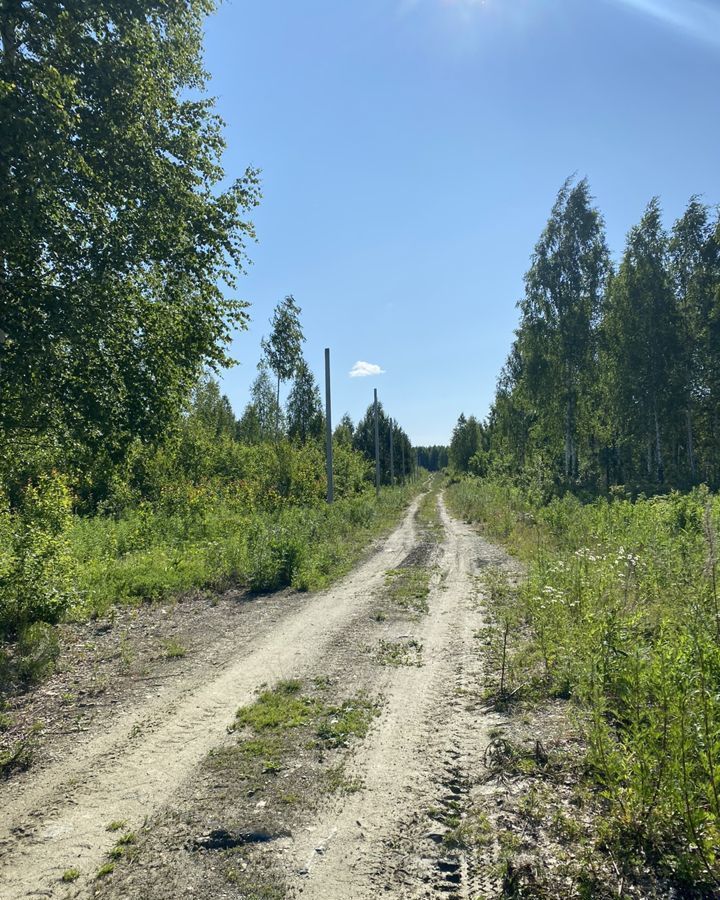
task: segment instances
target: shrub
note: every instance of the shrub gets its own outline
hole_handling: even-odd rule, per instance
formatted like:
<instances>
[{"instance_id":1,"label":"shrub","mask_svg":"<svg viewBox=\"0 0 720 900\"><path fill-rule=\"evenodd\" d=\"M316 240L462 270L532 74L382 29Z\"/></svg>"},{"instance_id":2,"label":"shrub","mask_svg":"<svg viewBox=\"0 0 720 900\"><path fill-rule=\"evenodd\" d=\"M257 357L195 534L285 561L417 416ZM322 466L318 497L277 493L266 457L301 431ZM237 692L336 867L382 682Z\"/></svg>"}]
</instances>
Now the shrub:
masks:
<instances>
[{"instance_id":1,"label":"shrub","mask_svg":"<svg viewBox=\"0 0 720 900\"><path fill-rule=\"evenodd\" d=\"M70 522L70 494L65 480L57 474L41 475L35 483L28 484L22 493L18 507L11 510L6 497L0 496L0 637L16 635L35 622L58 622L75 597L74 586L75 565L70 552L68 537Z\"/></svg>"}]
</instances>

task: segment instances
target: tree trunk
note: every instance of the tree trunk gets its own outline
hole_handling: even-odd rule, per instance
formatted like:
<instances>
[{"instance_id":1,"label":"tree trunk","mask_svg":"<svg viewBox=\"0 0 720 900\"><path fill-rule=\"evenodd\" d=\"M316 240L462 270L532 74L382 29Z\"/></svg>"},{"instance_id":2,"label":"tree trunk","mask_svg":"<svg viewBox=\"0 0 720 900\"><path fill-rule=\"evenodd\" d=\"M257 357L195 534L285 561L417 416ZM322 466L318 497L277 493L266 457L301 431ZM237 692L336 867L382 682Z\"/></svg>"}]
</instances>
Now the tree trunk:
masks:
<instances>
[{"instance_id":1,"label":"tree trunk","mask_svg":"<svg viewBox=\"0 0 720 900\"><path fill-rule=\"evenodd\" d=\"M573 427L574 423L574 397L569 392L566 404L565 429L565 462L564 469L566 482L569 482L573 475L574 466L573 461L575 454Z\"/></svg>"}]
</instances>

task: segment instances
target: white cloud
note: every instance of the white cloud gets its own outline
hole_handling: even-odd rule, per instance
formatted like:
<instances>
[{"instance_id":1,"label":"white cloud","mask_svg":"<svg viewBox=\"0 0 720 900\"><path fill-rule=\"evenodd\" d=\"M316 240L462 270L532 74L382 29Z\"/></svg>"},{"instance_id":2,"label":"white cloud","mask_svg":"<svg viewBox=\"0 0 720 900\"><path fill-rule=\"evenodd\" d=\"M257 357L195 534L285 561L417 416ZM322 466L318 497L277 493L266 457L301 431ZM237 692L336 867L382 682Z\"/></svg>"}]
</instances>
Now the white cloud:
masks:
<instances>
[{"instance_id":1,"label":"white cloud","mask_svg":"<svg viewBox=\"0 0 720 900\"><path fill-rule=\"evenodd\" d=\"M362 361L357 361L354 365L349 373L350 377L365 377L384 374L384 370L378 365Z\"/></svg>"},{"instance_id":2,"label":"white cloud","mask_svg":"<svg viewBox=\"0 0 720 900\"><path fill-rule=\"evenodd\" d=\"M688 36L715 44L720 44L720 9L704 0L615 0L615 2L650 16L676 30L685 32Z\"/></svg>"}]
</instances>

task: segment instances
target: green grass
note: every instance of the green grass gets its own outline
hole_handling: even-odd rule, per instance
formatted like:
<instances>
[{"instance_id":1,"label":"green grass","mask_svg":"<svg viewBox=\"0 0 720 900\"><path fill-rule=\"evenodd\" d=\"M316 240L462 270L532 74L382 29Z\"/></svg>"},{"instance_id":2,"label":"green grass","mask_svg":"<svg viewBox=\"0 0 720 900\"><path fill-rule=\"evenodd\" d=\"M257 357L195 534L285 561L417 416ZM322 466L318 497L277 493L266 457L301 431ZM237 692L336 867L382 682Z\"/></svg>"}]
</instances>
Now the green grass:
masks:
<instances>
[{"instance_id":1,"label":"green grass","mask_svg":"<svg viewBox=\"0 0 720 900\"><path fill-rule=\"evenodd\" d=\"M469 479L448 487L447 496L452 509L467 520L480 522L486 533L505 542L526 561L529 574L517 590L488 584L489 607L495 621L496 635L507 632L510 642L506 690L522 683L530 685L530 696L567 698L582 711L588 749L586 767L604 811L604 841L621 860L653 859L661 872L685 889L709 892L720 887L720 661L720 499L703 490L631 502L621 497L583 505L571 495L538 507L513 485Z\"/></svg>"},{"instance_id":2,"label":"green grass","mask_svg":"<svg viewBox=\"0 0 720 900\"><path fill-rule=\"evenodd\" d=\"M431 573L429 569L422 567L409 566L386 571L385 581L386 595L392 603L404 609L421 614L426 614L429 609L428 598L430 591L430 583Z\"/></svg>"},{"instance_id":3,"label":"green grass","mask_svg":"<svg viewBox=\"0 0 720 900\"><path fill-rule=\"evenodd\" d=\"M416 490L414 485L382 490L379 500L372 491L338 500L331 506L317 501L304 505L285 505L273 512L247 508L248 503L215 497L200 509L168 511L161 506L142 505L128 511L118 520L103 516L76 519L70 534L70 551L76 563L79 601L69 614L76 619L105 614L115 603L133 604L146 600L161 600L191 589L218 588L229 583L241 584L260 592L291 586L303 590L322 588L351 569L372 539L394 527Z\"/></svg>"},{"instance_id":4,"label":"green grass","mask_svg":"<svg viewBox=\"0 0 720 900\"><path fill-rule=\"evenodd\" d=\"M306 724L317 714L318 701L301 695L301 683L297 681L280 682L273 690L264 691L254 705L240 709L236 715L235 728L247 726L257 732L263 732L269 730L281 730L299 727Z\"/></svg>"},{"instance_id":5,"label":"green grass","mask_svg":"<svg viewBox=\"0 0 720 900\"><path fill-rule=\"evenodd\" d=\"M164 655L167 659L182 658L186 656L187 650L183 644L176 639L169 639L165 642Z\"/></svg>"},{"instance_id":6,"label":"green grass","mask_svg":"<svg viewBox=\"0 0 720 900\"><path fill-rule=\"evenodd\" d=\"M61 881L65 883L71 883L75 881L79 878L81 874L79 870L75 868L71 868L64 871L61 877Z\"/></svg>"}]
</instances>

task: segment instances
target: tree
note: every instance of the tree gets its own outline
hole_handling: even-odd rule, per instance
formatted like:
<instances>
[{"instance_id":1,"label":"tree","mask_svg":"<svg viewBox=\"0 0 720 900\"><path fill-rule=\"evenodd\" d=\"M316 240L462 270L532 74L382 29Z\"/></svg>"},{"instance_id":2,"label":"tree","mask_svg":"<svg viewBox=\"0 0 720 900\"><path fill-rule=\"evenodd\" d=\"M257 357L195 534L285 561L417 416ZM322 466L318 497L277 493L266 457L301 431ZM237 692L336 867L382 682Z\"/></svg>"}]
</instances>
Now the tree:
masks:
<instances>
[{"instance_id":1,"label":"tree","mask_svg":"<svg viewBox=\"0 0 720 900\"><path fill-rule=\"evenodd\" d=\"M478 451L484 450L483 429L481 425L473 415L467 418L461 413L454 429L449 450L449 462L456 472L468 472L470 461Z\"/></svg>"},{"instance_id":2,"label":"tree","mask_svg":"<svg viewBox=\"0 0 720 900\"><path fill-rule=\"evenodd\" d=\"M367 460L374 463L375 457L375 416L373 403L368 408L364 417L358 422L353 435L353 448L363 453ZM381 403L378 403L379 442L381 477L381 483L386 484L391 484L390 448L391 419L386 415ZM394 461L396 477L402 470L403 446L405 459L405 473L412 471L412 463L411 444L408 437L400 426L395 421L392 426Z\"/></svg>"},{"instance_id":3,"label":"tree","mask_svg":"<svg viewBox=\"0 0 720 900\"><path fill-rule=\"evenodd\" d=\"M208 432L216 437L226 436L234 436L237 428L237 422L227 395L221 394L218 383L212 378L204 375L198 382L192 393L189 408L189 418L201 424Z\"/></svg>"},{"instance_id":4,"label":"tree","mask_svg":"<svg viewBox=\"0 0 720 900\"><path fill-rule=\"evenodd\" d=\"M269 338L263 338L261 344L267 362L277 379L277 408L280 409L280 382L290 379L294 374L302 358L302 345L304 337L299 318L301 311L291 294L289 295L275 308L271 322L272 330Z\"/></svg>"},{"instance_id":5,"label":"tree","mask_svg":"<svg viewBox=\"0 0 720 900\"><path fill-rule=\"evenodd\" d=\"M350 447L352 446L355 427L351 418L348 413L345 413L336 427L333 436L334 441L338 446Z\"/></svg>"},{"instance_id":6,"label":"tree","mask_svg":"<svg viewBox=\"0 0 720 900\"><path fill-rule=\"evenodd\" d=\"M539 424L552 445L560 423L564 453L564 476L566 483L578 477L579 403L595 367L595 333L603 290L609 268L609 256L604 235L604 223L598 210L592 206L589 185L585 179L574 186L569 179L560 190L549 220L534 251L531 267L525 277L525 296L520 305L522 317L517 343L528 376L527 389L538 413Z\"/></svg>"},{"instance_id":7,"label":"tree","mask_svg":"<svg viewBox=\"0 0 720 900\"><path fill-rule=\"evenodd\" d=\"M294 381L287 401L287 411L288 433L290 437L299 441L304 444L310 439L318 439L322 436L324 425L324 417L320 392L314 377L305 360L301 358L296 367Z\"/></svg>"},{"instance_id":8,"label":"tree","mask_svg":"<svg viewBox=\"0 0 720 900\"><path fill-rule=\"evenodd\" d=\"M246 327L245 303L224 296L245 264L245 243L254 233L246 214L259 201L257 175L252 169L224 189L222 124L204 93L206 76L202 66L203 20L214 7L212 0L77 0L71 4L40 0L5 0L0 5L0 293L0 329L9 336L0 347L2 394L0 433L6 436L50 431L66 440L120 454L134 436L154 440L179 413L200 372L230 363L225 347L233 327Z\"/></svg>"},{"instance_id":9,"label":"tree","mask_svg":"<svg viewBox=\"0 0 720 900\"><path fill-rule=\"evenodd\" d=\"M274 388L270 380L268 367L264 360L258 366L258 374L251 388L251 401L246 407L238 424L237 432L238 440L248 444L256 444L271 440L278 435L280 427L284 427L282 412L278 405Z\"/></svg>"},{"instance_id":10,"label":"tree","mask_svg":"<svg viewBox=\"0 0 720 900\"><path fill-rule=\"evenodd\" d=\"M620 267L610 284L603 323L604 359L609 372L615 420L629 451L644 451L647 477L663 483L665 479L665 436L667 423L675 421L678 409L682 409L680 321L668 269L668 238L662 226L659 201L655 198L649 204L640 223L630 231Z\"/></svg>"},{"instance_id":11,"label":"tree","mask_svg":"<svg viewBox=\"0 0 720 900\"><path fill-rule=\"evenodd\" d=\"M680 340L680 389L684 398L684 425L678 429L684 439L688 472L691 481L696 481L698 472L696 445L698 419L712 418L713 403L712 374L720 364L720 350L712 333L717 286L720 281L720 246L715 239L716 224L711 222L708 208L693 197L682 217L675 223L669 243L669 267L681 329ZM715 403L719 396L715 393Z\"/></svg>"}]
</instances>

